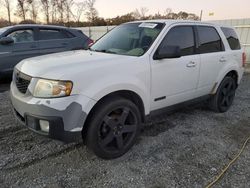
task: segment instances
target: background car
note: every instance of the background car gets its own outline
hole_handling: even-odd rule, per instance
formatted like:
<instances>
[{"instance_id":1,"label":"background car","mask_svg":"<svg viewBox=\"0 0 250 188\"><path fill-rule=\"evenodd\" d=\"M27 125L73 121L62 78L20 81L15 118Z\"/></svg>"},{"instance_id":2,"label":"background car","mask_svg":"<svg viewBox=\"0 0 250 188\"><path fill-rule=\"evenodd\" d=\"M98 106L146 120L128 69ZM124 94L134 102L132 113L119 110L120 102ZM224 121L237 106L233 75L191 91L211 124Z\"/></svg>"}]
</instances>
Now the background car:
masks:
<instances>
[{"instance_id":1,"label":"background car","mask_svg":"<svg viewBox=\"0 0 250 188\"><path fill-rule=\"evenodd\" d=\"M82 49L87 49L88 47L93 41L83 34L81 30L63 27L59 26L37 25L19 25L2 28L0 30L0 78L9 76L12 74L14 66L22 60L26 58L47 54L65 51L75 50Z\"/></svg>"}]
</instances>

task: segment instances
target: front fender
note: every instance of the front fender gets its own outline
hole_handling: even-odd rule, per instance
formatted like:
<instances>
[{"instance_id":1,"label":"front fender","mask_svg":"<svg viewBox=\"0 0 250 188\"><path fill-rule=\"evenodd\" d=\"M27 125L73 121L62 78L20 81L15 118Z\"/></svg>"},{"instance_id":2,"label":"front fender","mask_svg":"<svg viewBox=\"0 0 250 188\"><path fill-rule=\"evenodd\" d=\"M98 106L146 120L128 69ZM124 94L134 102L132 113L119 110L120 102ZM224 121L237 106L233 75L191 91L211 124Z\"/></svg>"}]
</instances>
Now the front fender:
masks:
<instances>
[{"instance_id":1,"label":"front fender","mask_svg":"<svg viewBox=\"0 0 250 188\"><path fill-rule=\"evenodd\" d=\"M131 91L137 94L142 99L144 106L146 115L147 113L148 115L150 108L150 95L149 97L150 89L149 87L151 85L143 82L139 79L135 77L130 77L120 76L118 77L106 77L103 79L99 79L93 83L92 84L88 84L86 88L84 88L81 92L82 94L91 98L95 100L96 101L98 101L109 94L118 91L124 90Z\"/></svg>"}]
</instances>

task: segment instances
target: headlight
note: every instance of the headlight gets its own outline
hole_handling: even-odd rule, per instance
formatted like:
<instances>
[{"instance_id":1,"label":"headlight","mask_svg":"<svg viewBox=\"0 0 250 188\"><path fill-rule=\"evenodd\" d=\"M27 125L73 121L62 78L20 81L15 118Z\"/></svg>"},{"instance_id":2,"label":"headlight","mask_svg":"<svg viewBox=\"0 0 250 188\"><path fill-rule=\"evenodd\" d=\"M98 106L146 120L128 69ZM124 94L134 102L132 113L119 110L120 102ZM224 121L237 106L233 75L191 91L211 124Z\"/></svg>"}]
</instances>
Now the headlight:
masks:
<instances>
[{"instance_id":1,"label":"headlight","mask_svg":"<svg viewBox=\"0 0 250 188\"><path fill-rule=\"evenodd\" d=\"M73 84L71 81L55 81L51 80L39 79L36 84L33 94L34 97L43 98L51 98L68 96L70 95L72 90Z\"/></svg>"}]
</instances>

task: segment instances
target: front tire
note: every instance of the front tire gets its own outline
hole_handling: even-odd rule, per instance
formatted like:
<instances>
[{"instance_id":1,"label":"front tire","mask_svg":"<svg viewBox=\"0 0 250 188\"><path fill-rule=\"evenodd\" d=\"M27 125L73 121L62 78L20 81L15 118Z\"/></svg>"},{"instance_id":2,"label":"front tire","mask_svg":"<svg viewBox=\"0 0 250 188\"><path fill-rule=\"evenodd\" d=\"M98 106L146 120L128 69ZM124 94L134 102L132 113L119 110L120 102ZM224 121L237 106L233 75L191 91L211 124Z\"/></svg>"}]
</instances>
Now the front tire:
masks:
<instances>
[{"instance_id":1,"label":"front tire","mask_svg":"<svg viewBox=\"0 0 250 188\"><path fill-rule=\"evenodd\" d=\"M232 104L234 99L237 85L236 86L236 82L232 77L228 77L228 76L224 78L219 87L215 95L212 96L209 102L209 107L216 112L224 113L224 112L228 111Z\"/></svg>"},{"instance_id":2,"label":"front tire","mask_svg":"<svg viewBox=\"0 0 250 188\"><path fill-rule=\"evenodd\" d=\"M132 102L126 99L118 97L114 97L112 98L108 98L102 102L94 111L92 116L89 122L89 126L86 139L87 143L87 147L95 153L99 157L105 159L110 159L117 158L121 156L127 152L134 144L137 138L140 133L141 125L141 116L137 106Z\"/></svg>"}]
</instances>

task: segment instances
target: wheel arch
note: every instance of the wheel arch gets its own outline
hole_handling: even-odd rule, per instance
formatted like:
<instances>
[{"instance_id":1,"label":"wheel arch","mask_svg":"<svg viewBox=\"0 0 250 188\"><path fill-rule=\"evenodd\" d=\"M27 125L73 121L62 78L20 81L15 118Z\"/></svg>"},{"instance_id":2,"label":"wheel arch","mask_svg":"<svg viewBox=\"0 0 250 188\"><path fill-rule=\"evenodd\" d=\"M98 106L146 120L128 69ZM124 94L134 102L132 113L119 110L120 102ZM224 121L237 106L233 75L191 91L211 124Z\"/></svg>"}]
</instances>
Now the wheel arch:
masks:
<instances>
[{"instance_id":1,"label":"wheel arch","mask_svg":"<svg viewBox=\"0 0 250 188\"><path fill-rule=\"evenodd\" d=\"M237 71L236 70L232 70L228 72L225 76L226 78L228 76L233 78L234 79L237 86L238 86L238 82L239 76Z\"/></svg>"},{"instance_id":2,"label":"wheel arch","mask_svg":"<svg viewBox=\"0 0 250 188\"><path fill-rule=\"evenodd\" d=\"M216 82L216 84L212 92L212 94L215 94L217 91L223 79L227 76L228 76L232 77L235 81L237 86L238 86L240 80L239 76L240 76L236 68L229 68L231 69L227 69L227 71L225 71L222 75L221 73Z\"/></svg>"},{"instance_id":3,"label":"wheel arch","mask_svg":"<svg viewBox=\"0 0 250 188\"><path fill-rule=\"evenodd\" d=\"M88 114L86 119L82 130L83 140L85 140L87 131L88 131L88 126L91 119L94 114L95 110L101 105L103 101L109 98L120 97L127 99L133 102L138 108L140 112L142 120L142 122L145 122L146 113L145 110L145 105L142 98L136 92L129 90L117 90L119 91L114 91L108 94L107 94L98 100L96 104L93 106Z\"/></svg>"}]
</instances>

